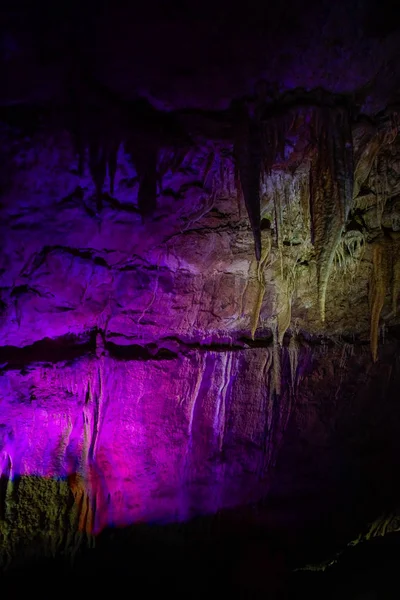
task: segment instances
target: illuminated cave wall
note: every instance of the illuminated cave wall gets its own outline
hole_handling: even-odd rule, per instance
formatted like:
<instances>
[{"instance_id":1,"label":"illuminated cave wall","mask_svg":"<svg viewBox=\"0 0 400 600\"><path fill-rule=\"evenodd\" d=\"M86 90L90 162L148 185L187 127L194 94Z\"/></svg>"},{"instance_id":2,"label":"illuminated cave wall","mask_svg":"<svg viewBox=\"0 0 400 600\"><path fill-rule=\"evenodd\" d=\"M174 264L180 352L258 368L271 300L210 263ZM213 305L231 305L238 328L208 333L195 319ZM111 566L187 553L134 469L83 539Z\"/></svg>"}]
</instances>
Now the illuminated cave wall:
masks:
<instances>
[{"instance_id":1,"label":"illuminated cave wall","mask_svg":"<svg viewBox=\"0 0 400 600\"><path fill-rule=\"evenodd\" d=\"M174 521L258 501L270 493L280 452L284 465L280 485L288 496L302 486L312 486L310 473L333 463L338 470L349 447L345 444L333 460L336 430L353 433L353 417L365 411L373 421L375 397L390 404L399 380L397 347L398 245L400 179L396 111L392 109L372 126L369 122L352 123L350 133L354 151L355 189L338 225L335 217L342 211L340 190L334 197L340 204L326 213L320 180L309 185L310 168L336 185L314 159L327 149L307 140L311 112L300 107L295 125L267 124L267 130L278 142L260 179L260 226L248 225L254 200L246 201L246 176L234 151L235 133L226 141L197 136L178 164L169 149L160 149L157 207L149 217L138 213L139 178L128 152L119 147L113 195L104 193L99 207L99 192L86 164L82 175L70 133L57 127L25 135L6 122L2 126L4 166L1 205L0 449L1 453L1 530L9 556L23 540L34 540L37 529L50 536L52 549L78 543L74 533L91 535L110 525L122 526L139 521ZM325 322L321 323L321 303L318 282L319 252L323 254L325 240L330 254L325 303ZM254 251L254 234L260 236L261 252L257 262ZM302 447L304 463L289 468ZM320 227L316 246L312 220ZM292 431L301 430L300 442Z\"/></svg>"}]
</instances>

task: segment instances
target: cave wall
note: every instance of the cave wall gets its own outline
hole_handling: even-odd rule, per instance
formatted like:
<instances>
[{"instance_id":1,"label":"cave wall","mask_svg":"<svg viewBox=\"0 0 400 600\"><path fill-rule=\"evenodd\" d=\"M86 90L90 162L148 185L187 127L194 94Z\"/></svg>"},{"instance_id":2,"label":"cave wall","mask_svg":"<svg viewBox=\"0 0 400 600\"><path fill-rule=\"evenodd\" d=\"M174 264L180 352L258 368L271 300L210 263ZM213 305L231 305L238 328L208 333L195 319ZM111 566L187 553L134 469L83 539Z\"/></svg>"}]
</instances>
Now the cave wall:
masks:
<instances>
[{"instance_id":1,"label":"cave wall","mask_svg":"<svg viewBox=\"0 0 400 600\"><path fill-rule=\"evenodd\" d=\"M400 172L398 39L390 2L293 2L234 8L231 3L203 3L200 11L183 2L159 6L157 2L133 8L96 2L19 5L2 20L0 38L0 126L0 567L40 555L71 555L94 544L105 530L137 523L174 523L205 515L230 515L236 531L274 531L295 550L297 564L306 560L304 547L332 550L356 537L368 522L400 505L398 482L399 380ZM264 574L265 543L250 545L246 568L236 559L238 576L246 579L250 561L256 588ZM243 515L241 525L231 515Z\"/></svg>"},{"instance_id":2,"label":"cave wall","mask_svg":"<svg viewBox=\"0 0 400 600\"><path fill-rule=\"evenodd\" d=\"M71 136L64 130L40 130L24 138L5 122L2 133L5 162L1 211L1 373L0 377L1 469L1 528L5 561L37 543L37 531L42 530L44 552L77 547L107 526L121 526L140 521L176 521L273 498L275 503L267 518L269 526L302 533L309 525L332 535L346 535L398 495L390 471L398 466L393 447L397 447L398 321L393 310L391 279L385 283L377 362L371 361L369 292L375 239L382 235L382 225L395 237L397 230L397 145L393 140L384 150L390 152L391 183L380 212L373 177L358 195L364 227L345 232L328 281L325 324L321 324L318 302L317 270L306 203L302 192L303 170L290 176L284 170L296 154L292 145L261 186L262 246L267 250L260 263L255 260L253 236L237 184L230 143L199 140L178 167L172 168L173 156L167 149L158 157L163 172L154 215L142 217L137 208L138 176L123 148L119 150L114 195L104 193L99 211L95 185L86 168L80 175ZM275 216L277 197L281 208L281 230Z\"/></svg>"}]
</instances>

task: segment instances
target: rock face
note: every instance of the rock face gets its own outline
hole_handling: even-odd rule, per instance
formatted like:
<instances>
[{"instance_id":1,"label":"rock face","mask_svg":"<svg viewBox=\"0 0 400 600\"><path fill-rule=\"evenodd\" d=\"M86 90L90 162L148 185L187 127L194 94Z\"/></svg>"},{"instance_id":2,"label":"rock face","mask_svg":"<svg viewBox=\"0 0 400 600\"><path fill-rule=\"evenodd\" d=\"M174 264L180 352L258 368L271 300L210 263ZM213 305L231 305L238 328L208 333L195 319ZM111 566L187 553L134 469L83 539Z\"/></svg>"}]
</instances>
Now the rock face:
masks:
<instances>
[{"instance_id":1,"label":"rock face","mask_svg":"<svg viewBox=\"0 0 400 600\"><path fill-rule=\"evenodd\" d=\"M201 144L187 156L178 171L165 173L155 215L144 220L135 209L136 174L121 148L119 154L114 197L104 195L102 212L96 214L96 199L91 178L77 173L69 134L41 133L30 139L14 139L9 156L8 183L2 197L2 272L1 384L2 528L7 555L13 556L21 544L32 543L42 522L54 548L74 543L111 525L121 526L140 521L174 521L256 502L272 493L287 503L289 498L310 497L310 507L315 508L321 479L339 500L350 475L359 470L363 486L376 485L360 455L366 443L356 420L365 417L372 439L381 435L375 421L377 406L385 425L385 448L396 440L397 411L393 404L399 379L396 322L390 305L387 338L380 351L380 364L372 365L369 348L368 280L371 270L371 250L366 237L373 237L379 215L371 218L369 229L346 232L328 287L326 325L320 325L313 250L299 182L277 167L265 184L261 211L269 226L262 231L263 263L255 261L251 229L235 188L233 164L226 145ZM282 237L276 241L276 220L269 221L271 187L282 198ZM396 223L394 199L383 208L382 221ZM284 508L273 517L280 526L291 520ZM292 518L305 518L304 509L291 506ZM388 483L380 480L378 498L388 493ZM393 465L390 451L380 450L382 459ZM341 478L337 471L345 464L348 472ZM370 516L369 504L361 513Z\"/></svg>"},{"instance_id":2,"label":"rock face","mask_svg":"<svg viewBox=\"0 0 400 600\"><path fill-rule=\"evenodd\" d=\"M335 84L328 91L296 89L271 98L263 86L228 109L158 111L145 98L126 101L120 109L113 94L102 94L81 79L74 90L72 118L68 102L40 108L1 109L0 298L0 506L1 562L8 563L24 551L36 553L39 533L44 553L72 552L107 527L142 522L173 522L244 506L268 504L259 519L273 528L343 541L399 498L391 473L398 468L400 413L396 399L400 381L398 296L400 288L400 153L398 104L378 104L377 115L364 97L364 108Z\"/></svg>"}]
</instances>

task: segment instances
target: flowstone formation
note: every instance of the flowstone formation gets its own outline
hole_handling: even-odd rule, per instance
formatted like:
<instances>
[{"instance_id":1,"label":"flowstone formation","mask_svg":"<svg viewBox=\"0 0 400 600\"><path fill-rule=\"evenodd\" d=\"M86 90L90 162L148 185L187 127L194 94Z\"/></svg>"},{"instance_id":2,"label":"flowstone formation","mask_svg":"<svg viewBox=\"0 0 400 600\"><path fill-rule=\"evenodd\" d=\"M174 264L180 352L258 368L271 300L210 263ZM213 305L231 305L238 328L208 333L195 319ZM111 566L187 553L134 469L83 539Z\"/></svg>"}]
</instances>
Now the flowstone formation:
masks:
<instances>
[{"instance_id":1,"label":"flowstone formation","mask_svg":"<svg viewBox=\"0 0 400 600\"><path fill-rule=\"evenodd\" d=\"M383 418L398 423L393 401L399 381L397 308L400 286L400 147L398 106L393 105L376 115L363 115L352 96L298 89L273 98L262 81L252 96L236 99L223 111L181 110L159 111L146 99L122 102L85 78L65 105L4 108L1 118L0 393L0 506L1 560L5 564L36 549L39 530L42 553L75 552L82 542L91 545L95 535L107 527L142 522L172 522L259 502L273 494L289 498L314 475L341 469L339 456L362 452L356 421L364 413L372 439L376 434L374 401L381 397ZM337 486L337 473L324 475L327 488ZM316 508L318 491L310 485L310 506ZM294 471L287 466L294 456L302 457ZM370 519L370 506L359 513ZM277 528L286 518L274 516Z\"/></svg>"}]
</instances>

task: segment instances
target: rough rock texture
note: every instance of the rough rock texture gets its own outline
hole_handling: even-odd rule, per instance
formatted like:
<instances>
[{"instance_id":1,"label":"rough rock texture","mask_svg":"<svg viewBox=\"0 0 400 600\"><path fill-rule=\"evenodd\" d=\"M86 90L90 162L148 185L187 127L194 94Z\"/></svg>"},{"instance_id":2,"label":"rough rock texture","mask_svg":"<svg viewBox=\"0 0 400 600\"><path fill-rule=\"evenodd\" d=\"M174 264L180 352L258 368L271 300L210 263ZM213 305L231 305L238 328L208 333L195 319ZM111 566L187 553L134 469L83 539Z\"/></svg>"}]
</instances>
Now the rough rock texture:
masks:
<instances>
[{"instance_id":1,"label":"rough rock texture","mask_svg":"<svg viewBox=\"0 0 400 600\"><path fill-rule=\"evenodd\" d=\"M77 173L69 134L41 132L26 140L15 139L8 146L8 182L2 197L1 320L1 383L2 529L6 557L17 553L20 547L34 542L40 522L50 549L74 547L109 525L125 525L139 521L175 521L259 501L271 494L287 507L272 510L274 527L297 530L305 518L312 523L322 488L326 511L319 507L319 518L348 493L352 499L373 485L376 502L368 502L356 521L362 525L390 494L391 478L372 470L362 451L376 443L388 469L393 468L390 445L397 443L396 387L399 381L396 319L388 306L388 339L380 348L380 365L372 366L368 345L369 331L368 284L371 268L371 247L366 238L379 227L379 213L371 214L369 228L346 234L327 290L327 324L321 329L309 221L297 180L276 169L265 184L261 211L269 226L262 231L263 247L269 249L262 273L253 256L252 234L237 193L229 146L201 145L187 155L178 171L164 174L156 215L143 221L134 205L137 178L122 149L119 154L114 197L104 196L104 208L98 214L92 179ZM276 220L268 220L271 184L282 199L282 237L276 241ZM346 537L354 517L350 507L340 521L330 520ZM382 219L396 224L395 201L386 204ZM376 410L385 423L383 447ZM358 422L364 417L369 431L365 439ZM359 487L350 483L356 471L360 477ZM279 345L273 332L281 326ZM13 131L4 129L9 143Z\"/></svg>"}]
</instances>

